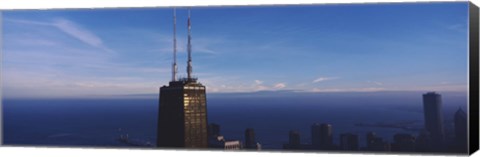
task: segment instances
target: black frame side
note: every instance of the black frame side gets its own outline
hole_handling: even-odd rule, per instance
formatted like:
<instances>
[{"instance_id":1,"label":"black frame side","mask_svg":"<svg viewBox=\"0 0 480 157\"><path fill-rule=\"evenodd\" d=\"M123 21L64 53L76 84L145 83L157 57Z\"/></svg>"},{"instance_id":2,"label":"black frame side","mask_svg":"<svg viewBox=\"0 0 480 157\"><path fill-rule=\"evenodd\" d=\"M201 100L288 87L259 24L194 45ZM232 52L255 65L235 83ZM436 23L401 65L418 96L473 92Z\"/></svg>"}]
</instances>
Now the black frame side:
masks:
<instances>
[{"instance_id":1,"label":"black frame side","mask_svg":"<svg viewBox=\"0 0 480 157\"><path fill-rule=\"evenodd\" d=\"M479 64L479 9L476 5L469 1L469 93L469 139L469 153L472 154L479 149Z\"/></svg>"}]
</instances>

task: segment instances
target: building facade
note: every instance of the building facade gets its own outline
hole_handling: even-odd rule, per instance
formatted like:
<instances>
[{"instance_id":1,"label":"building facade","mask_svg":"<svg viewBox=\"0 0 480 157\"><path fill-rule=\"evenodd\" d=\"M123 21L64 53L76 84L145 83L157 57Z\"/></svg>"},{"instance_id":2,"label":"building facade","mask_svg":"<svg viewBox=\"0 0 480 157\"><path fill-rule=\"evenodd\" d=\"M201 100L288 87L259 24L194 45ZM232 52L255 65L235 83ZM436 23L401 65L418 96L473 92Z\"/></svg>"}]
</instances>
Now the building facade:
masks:
<instances>
[{"instance_id":1,"label":"building facade","mask_svg":"<svg viewBox=\"0 0 480 157\"><path fill-rule=\"evenodd\" d=\"M301 142L300 141L300 133L297 131L293 131L293 130L289 132L289 145L294 146L292 147L299 146Z\"/></svg>"},{"instance_id":2,"label":"building facade","mask_svg":"<svg viewBox=\"0 0 480 157\"><path fill-rule=\"evenodd\" d=\"M382 140L384 139L380 137L377 137L375 132L367 132L366 137L366 150L369 151L390 151L391 149L391 148L390 144L386 141Z\"/></svg>"},{"instance_id":3,"label":"building facade","mask_svg":"<svg viewBox=\"0 0 480 157\"><path fill-rule=\"evenodd\" d=\"M340 135L340 149L343 150L354 151L359 149L359 144L358 135L353 134L349 133L345 133Z\"/></svg>"},{"instance_id":4,"label":"building facade","mask_svg":"<svg viewBox=\"0 0 480 157\"><path fill-rule=\"evenodd\" d=\"M327 149L330 148L333 144L333 137L332 133L333 133L332 129L332 125L330 124L321 124L320 134L320 145L325 148Z\"/></svg>"},{"instance_id":5,"label":"building facade","mask_svg":"<svg viewBox=\"0 0 480 157\"><path fill-rule=\"evenodd\" d=\"M416 144L415 143L416 139L413 135L409 134L404 134L400 133L394 135L394 141L391 145L391 151L396 152L414 152L416 148L415 149Z\"/></svg>"},{"instance_id":6,"label":"building facade","mask_svg":"<svg viewBox=\"0 0 480 157\"><path fill-rule=\"evenodd\" d=\"M423 94L423 105L424 111L425 129L429 132L431 141L434 146L435 149L442 149L445 139L444 127L443 123L443 119L442 100L441 95L434 92L428 92L430 93Z\"/></svg>"},{"instance_id":7,"label":"building facade","mask_svg":"<svg viewBox=\"0 0 480 157\"><path fill-rule=\"evenodd\" d=\"M320 124L318 123L314 123L311 127L311 136L312 146L319 148L320 148Z\"/></svg>"},{"instance_id":8,"label":"building facade","mask_svg":"<svg viewBox=\"0 0 480 157\"><path fill-rule=\"evenodd\" d=\"M459 108L456 112L454 116L454 120L455 136L455 143L456 151L459 152L467 152L468 150L468 125L467 123L468 119L467 115L463 110Z\"/></svg>"},{"instance_id":9,"label":"building facade","mask_svg":"<svg viewBox=\"0 0 480 157\"><path fill-rule=\"evenodd\" d=\"M173 18L173 52L172 79L167 86L160 87L157 133L157 147L173 147L196 148L207 148L208 146L207 112L206 99L206 87L197 81L197 78L192 77L191 36L191 17L190 10L188 10L188 42L187 46L188 50L187 73L188 78L183 78L177 79L176 48L176 10L174 7Z\"/></svg>"},{"instance_id":10,"label":"building facade","mask_svg":"<svg viewBox=\"0 0 480 157\"><path fill-rule=\"evenodd\" d=\"M181 79L178 81L174 81L170 82L169 86L164 86L160 88L159 116L158 119L158 133L157 146L162 147L176 147L199 148L207 148L208 144L207 129L207 120L206 97L205 86L199 83L197 83L195 79Z\"/></svg>"},{"instance_id":11,"label":"building facade","mask_svg":"<svg viewBox=\"0 0 480 157\"><path fill-rule=\"evenodd\" d=\"M255 135L254 130L253 128L247 128L245 131L245 148L250 149L256 149L257 145L257 143L255 139Z\"/></svg>"}]
</instances>

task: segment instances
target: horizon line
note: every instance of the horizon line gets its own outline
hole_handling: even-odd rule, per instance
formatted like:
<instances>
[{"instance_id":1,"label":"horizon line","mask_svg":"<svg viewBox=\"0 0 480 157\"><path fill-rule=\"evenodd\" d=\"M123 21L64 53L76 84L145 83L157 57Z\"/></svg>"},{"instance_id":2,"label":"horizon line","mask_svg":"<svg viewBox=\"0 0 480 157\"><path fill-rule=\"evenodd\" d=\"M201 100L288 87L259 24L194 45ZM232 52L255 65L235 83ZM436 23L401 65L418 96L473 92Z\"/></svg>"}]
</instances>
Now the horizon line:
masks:
<instances>
[{"instance_id":1,"label":"horizon line","mask_svg":"<svg viewBox=\"0 0 480 157\"><path fill-rule=\"evenodd\" d=\"M310 91L288 90L259 90L261 91L239 92L206 92L213 95L228 94L234 95L237 94L241 95L246 94L258 94L275 93L279 94L283 93L306 94L345 94L350 93L348 94L359 93L393 93L397 92L422 93L435 92L441 95L444 93L464 93L468 95L468 91L448 90L444 91L422 90L390 90L368 91ZM10 97L3 95L0 100L11 99L86 99L93 98L100 99L111 98L122 99L122 96L125 96L125 98L137 99L146 98L158 97L158 93L139 93L135 94L127 94L105 95L93 95L71 96L56 96L58 97L50 96L38 96L20 97L16 96L12 97L11 95ZM270 95L273 96L275 95Z\"/></svg>"}]
</instances>

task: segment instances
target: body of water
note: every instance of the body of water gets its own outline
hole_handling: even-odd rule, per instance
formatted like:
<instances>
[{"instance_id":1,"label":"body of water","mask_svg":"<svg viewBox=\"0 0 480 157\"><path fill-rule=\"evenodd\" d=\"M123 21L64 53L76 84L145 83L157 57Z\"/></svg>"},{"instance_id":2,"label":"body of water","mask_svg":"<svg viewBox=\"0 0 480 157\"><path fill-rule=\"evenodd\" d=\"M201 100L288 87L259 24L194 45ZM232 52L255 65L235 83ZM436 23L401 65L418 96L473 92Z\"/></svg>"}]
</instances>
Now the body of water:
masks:
<instances>
[{"instance_id":1,"label":"body of water","mask_svg":"<svg viewBox=\"0 0 480 157\"><path fill-rule=\"evenodd\" d=\"M423 118L422 93L416 92L367 92L363 93L266 93L244 94L207 94L208 118L209 123L215 123L221 125L221 134L228 139L244 141L244 132L246 128L254 128L257 141L261 143L264 149L281 149L283 144L288 142L288 132L293 129L300 132L302 143L310 143L310 126L314 123L330 123L333 127L334 143L339 143L338 139L341 133L354 133L359 135L360 146L363 146L366 132L373 131L378 135L391 142L394 134L399 133L409 133L416 136L423 125ZM3 99L3 134L4 144L9 145L73 146L96 147L125 147L129 145L118 141L119 136L128 134L130 138L155 143L156 139L158 104L158 98L124 98L84 99ZM453 125L452 121L454 112L460 107L466 111L467 98L465 93L455 93L442 93L444 116L447 133L451 135ZM406 127L375 127L378 124L383 124ZM358 126L355 124L370 124L374 127Z\"/></svg>"}]
</instances>

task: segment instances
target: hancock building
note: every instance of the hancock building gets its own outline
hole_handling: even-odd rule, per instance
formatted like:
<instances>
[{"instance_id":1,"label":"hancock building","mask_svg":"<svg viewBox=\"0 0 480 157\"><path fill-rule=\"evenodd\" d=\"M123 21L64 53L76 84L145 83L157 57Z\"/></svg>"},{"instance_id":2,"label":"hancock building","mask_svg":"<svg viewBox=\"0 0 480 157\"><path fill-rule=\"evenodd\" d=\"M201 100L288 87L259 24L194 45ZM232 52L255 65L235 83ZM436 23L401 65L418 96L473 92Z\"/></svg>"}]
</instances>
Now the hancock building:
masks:
<instances>
[{"instance_id":1,"label":"hancock building","mask_svg":"<svg viewBox=\"0 0 480 157\"><path fill-rule=\"evenodd\" d=\"M207 127L206 87L197 81L197 78L192 77L191 34L190 9L188 12L188 38L187 49L188 53L187 78L177 78L176 49L177 44L176 37L176 14L174 8L173 24L174 22L173 41L173 54L172 79L167 86L163 85L160 89L159 100L159 109L157 135L157 147L174 147L197 148L207 148L208 146Z\"/></svg>"}]
</instances>

